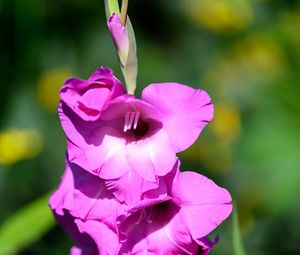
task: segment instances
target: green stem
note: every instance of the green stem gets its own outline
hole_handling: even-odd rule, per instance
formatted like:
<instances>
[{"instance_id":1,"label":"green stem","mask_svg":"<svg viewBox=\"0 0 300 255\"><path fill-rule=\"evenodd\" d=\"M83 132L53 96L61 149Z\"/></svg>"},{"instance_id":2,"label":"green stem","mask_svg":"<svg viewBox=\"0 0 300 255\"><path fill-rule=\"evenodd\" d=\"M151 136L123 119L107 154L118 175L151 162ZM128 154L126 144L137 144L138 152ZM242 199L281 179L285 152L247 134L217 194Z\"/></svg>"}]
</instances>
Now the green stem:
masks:
<instances>
[{"instance_id":1,"label":"green stem","mask_svg":"<svg viewBox=\"0 0 300 255\"><path fill-rule=\"evenodd\" d=\"M242 239L239 226L237 211L237 207L236 203L234 203L233 214L233 247L234 255L246 255L243 245Z\"/></svg>"},{"instance_id":2,"label":"green stem","mask_svg":"<svg viewBox=\"0 0 300 255\"><path fill-rule=\"evenodd\" d=\"M111 17L113 13L117 13L120 17L120 10L118 0L104 0L105 5L105 9L107 20Z\"/></svg>"}]
</instances>

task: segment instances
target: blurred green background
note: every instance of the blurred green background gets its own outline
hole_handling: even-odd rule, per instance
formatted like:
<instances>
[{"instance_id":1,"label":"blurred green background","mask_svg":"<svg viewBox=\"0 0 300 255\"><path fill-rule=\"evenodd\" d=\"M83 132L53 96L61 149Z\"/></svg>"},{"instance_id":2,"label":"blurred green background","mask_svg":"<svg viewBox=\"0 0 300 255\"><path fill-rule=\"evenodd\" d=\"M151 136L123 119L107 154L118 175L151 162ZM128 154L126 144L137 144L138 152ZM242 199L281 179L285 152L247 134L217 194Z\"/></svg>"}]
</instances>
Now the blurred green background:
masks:
<instances>
[{"instance_id":1,"label":"blurred green background","mask_svg":"<svg viewBox=\"0 0 300 255\"><path fill-rule=\"evenodd\" d=\"M229 190L237 203L243 241L247 255L300 255L300 249L300 99L300 1L294 0L130 0L129 13L137 36L139 65L138 92L149 83L156 82L175 81L202 88L209 92L215 105L215 118L192 147L180 155L183 169L197 171L208 176ZM0 85L0 251L0 255L17 254L35 255L40 254L68 254L71 242L60 227L55 224L46 203L50 191L55 189L64 170L65 139L57 115L58 91L64 80L71 76L86 78L99 66L107 66L113 68L117 76L122 80L117 57L106 25L103 0L0 0ZM220 235L220 241L211 254L232 254L232 220L228 219L215 233Z\"/></svg>"}]
</instances>

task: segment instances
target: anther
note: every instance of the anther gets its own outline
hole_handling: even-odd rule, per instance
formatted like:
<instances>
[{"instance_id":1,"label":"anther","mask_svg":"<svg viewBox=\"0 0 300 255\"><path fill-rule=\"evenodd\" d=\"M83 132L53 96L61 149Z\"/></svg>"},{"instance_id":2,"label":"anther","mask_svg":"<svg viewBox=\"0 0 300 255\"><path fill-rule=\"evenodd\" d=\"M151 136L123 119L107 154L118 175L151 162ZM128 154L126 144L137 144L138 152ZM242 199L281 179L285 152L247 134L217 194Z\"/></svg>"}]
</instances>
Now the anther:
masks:
<instances>
[{"instance_id":1,"label":"anther","mask_svg":"<svg viewBox=\"0 0 300 255\"><path fill-rule=\"evenodd\" d=\"M130 116L129 122L128 129L131 129L134 121L135 116L135 112L131 112L130 115Z\"/></svg>"},{"instance_id":2,"label":"anther","mask_svg":"<svg viewBox=\"0 0 300 255\"><path fill-rule=\"evenodd\" d=\"M138 124L140 113L141 112L126 112L125 115L125 119L124 123L123 132L125 132L131 129L131 128L136 129Z\"/></svg>"},{"instance_id":3,"label":"anther","mask_svg":"<svg viewBox=\"0 0 300 255\"><path fill-rule=\"evenodd\" d=\"M130 112L126 112L125 115L125 120L124 125L123 132L126 132L129 128L130 115L131 113Z\"/></svg>"},{"instance_id":4,"label":"anther","mask_svg":"<svg viewBox=\"0 0 300 255\"><path fill-rule=\"evenodd\" d=\"M138 122L140 114L140 112L136 112L135 114L134 123L133 129L136 129L137 127Z\"/></svg>"}]
</instances>

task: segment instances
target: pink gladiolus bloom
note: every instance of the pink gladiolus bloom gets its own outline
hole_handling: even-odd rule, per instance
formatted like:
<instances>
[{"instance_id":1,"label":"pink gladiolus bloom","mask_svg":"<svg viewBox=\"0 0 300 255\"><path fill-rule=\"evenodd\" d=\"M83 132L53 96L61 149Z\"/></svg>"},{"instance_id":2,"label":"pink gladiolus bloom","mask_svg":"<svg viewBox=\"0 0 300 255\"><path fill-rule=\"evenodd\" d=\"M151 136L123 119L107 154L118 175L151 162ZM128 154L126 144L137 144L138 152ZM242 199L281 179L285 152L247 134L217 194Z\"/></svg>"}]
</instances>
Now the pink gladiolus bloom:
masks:
<instances>
[{"instance_id":1,"label":"pink gladiolus bloom","mask_svg":"<svg viewBox=\"0 0 300 255\"><path fill-rule=\"evenodd\" d=\"M124 232L127 238L121 245L120 254L132 254L136 255L145 254L161 255L166 254L207 254L213 245L204 238L222 222L222 221L228 217L232 210L231 197L228 191L216 185L214 182L203 176L194 172L185 172L181 173L177 171L174 181L171 182L170 199L162 203L145 208L141 208L139 211L127 218L121 226L120 231Z\"/></svg>"},{"instance_id":2,"label":"pink gladiolus bloom","mask_svg":"<svg viewBox=\"0 0 300 255\"><path fill-rule=\"evenodd\" d=\"M176 153L184 150L193 144L202 130L213 117L213 106L207 93L199 89L194 89L178 83L158 83L150 85L143 90L141 99L137 99L133 96L128 94L122 95L110 101L102 112L100 118L94 121L86 121L81 118L62 100L59 107L60 118L68 140L68 148L69 160L95 175L107 180L117 179L126 175L131 178L131 172L138 175L148 182L157 182L159 176L163 176L171 171L177 159ZM93 90L87 91L91 98L99 98Z\"/></svg>"},{"instance_id":3,"label":"pink gladiolus bloom","mask_svg":"<svg viewBox=\"0 0 300 255\"><path fill-rule=\"evenodd\" d=\"M88 255L105 254L117 254L119 247L119 231L118 227L123 220L138 209L130 208L134 206L139 208L149 206L164 201L169 198L166 194L167 181L161 182L159 187L155 190L146 192L142 202L138 200L133 200L140 203L133 203L129 206L122 206L116 199L111 191L107 189L104 180L94 175L67 161L66 164L66 169L59 187L51 197L49 203L58 222L77 244L71 250L71 255L82 254ZM134 185L139 183L133 183L130 188L134 190ZM128 187L123 188L128 189Z\"/></svg>"},{"instance_id":4,"label":"pink gladiolus bloom","mask_svg":"<svg viewBox=\"0 0 300 255\"><path fill-rule=\"evenodd\" d=\"M96 254L107 255L128 254L137 255L144 254L163 255L192 254L207 255L214 244L205 237L213 230L229 215L232 209L231 197L228 191L218 186L212 181L202 175L192 172L179 172L178 162L172 172L167 175L168 195L161 199L155 199L151 193L145 195L145 199L140 203L133 205L127 216L123 214L119 221L113 219L117 214L118 205L110 201L112 198L109 192L103 193L103 184L94 182L89 178L100 179L76 167L72 171L76 177L83 185L74 184L73 189L71 182L65 181L70 177L68 168L59 189L51 198L50 205L54 210L56 218L66 231L76 242L71 254L82 254L91 255ZM80 206L85 213L81 215L77 213ZM80 194L85 191L87 196ZM96 196L94 190L99 190ZM88 214L86 208L91 209ZM113 214L112 218L108 213Z\"/></svg>"},{"instance_id":5,"label":"pink gladiolus bloom","mask_svg":"<svg viewBox=\"0 0 300 255\"><path fill-rule=\"evenodd\" d=\"M101 254L106 255L129 254L135 255L146 254L170 255L185 254L191 254L206 255L214 245L205 237L212 231L229 215L232 209L230 194L224 189L218 186L214 182L199 174L192 172L179 172L179 162L177 162L172 172L167 175L165 181L168 191L166 196L157 197L155 192L146 192L143 201L134 204L126 213L105 188L102 180L73 165L67 168L59 188L50 199L50 205L54 211L57 220L77 244L72 248L71 255L82 254L88 255Z\"/></svg>"},{"instance_id":6,"label":"pink gladiolus bloom","mask_svg":"<svg viewBox=\"0 0 300 255\"><path fill-rule=\"evenodd\" d=\"M98 119L106 105L110 100L120 95L125 93L123 86L113 75L112 70L103 67L98 69L90 76L88 80L83 80L76 78L71 78L66 81L60 92L61 100L67 105L79 116L86 121L90 121Z\"/></svg>"}]
</instances>

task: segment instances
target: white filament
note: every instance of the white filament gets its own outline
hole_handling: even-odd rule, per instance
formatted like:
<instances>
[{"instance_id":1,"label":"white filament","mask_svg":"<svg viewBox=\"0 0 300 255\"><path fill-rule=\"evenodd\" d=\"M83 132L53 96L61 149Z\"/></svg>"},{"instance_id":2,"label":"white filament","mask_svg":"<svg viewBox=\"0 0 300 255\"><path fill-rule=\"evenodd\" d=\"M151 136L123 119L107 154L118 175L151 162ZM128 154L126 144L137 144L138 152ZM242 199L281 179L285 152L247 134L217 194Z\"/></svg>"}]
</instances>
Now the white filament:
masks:
<instances>
[{"instance_id":1,"label":"white filament","mask_svg":"<svg viewBox=\"0 0 300 255\"><path fill-rule=\"evenodd\" d=\"M140 112L126 112L125 115L125 119L124 123L123 132L127 132L129 130L133 128L134 129L138 128L137 127L140 114Z\"/></svg>"}]
</instances>

